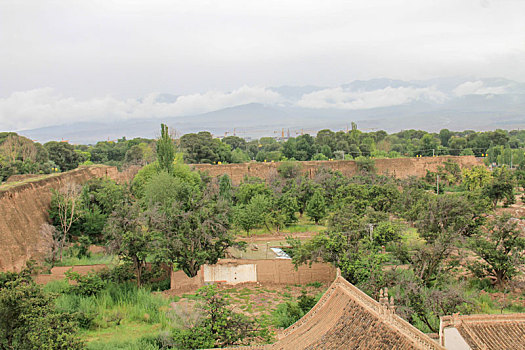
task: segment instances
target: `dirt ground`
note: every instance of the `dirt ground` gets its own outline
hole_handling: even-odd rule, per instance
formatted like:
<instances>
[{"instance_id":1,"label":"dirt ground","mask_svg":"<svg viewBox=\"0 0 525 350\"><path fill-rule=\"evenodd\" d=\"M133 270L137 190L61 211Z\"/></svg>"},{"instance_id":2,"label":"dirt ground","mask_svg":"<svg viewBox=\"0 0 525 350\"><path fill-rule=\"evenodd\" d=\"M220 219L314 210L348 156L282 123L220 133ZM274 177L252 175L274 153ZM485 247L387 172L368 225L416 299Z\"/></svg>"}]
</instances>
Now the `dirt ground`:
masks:
<instances>
[{"instance_id":1,"label":"dirt ground","mask_svg":"<svg viewBox=\"0 0 525 350\"><path fill-rule=\"evenodd\" d=\"M262 285L255 283L250 283L233 286L219 286L221 294L227 299L230 306L235 312L239 312L251 317L256 317L261 319L265 319L267 324L271 324L271 315L278 305L290 301L296 301L301 294L303 290L310 296L322 295L327 289L329 285L327 284L294 285L287 286L281 285ZM171 304L173 309L180 315L191 318L193 308L198 301L195 294L185 294L178 301ZM270 325L269 330L275 333L283 331Z\"/></svg>"},{"instance_id":2,"label":"dirt ground","mask_svg":"<svg viewBox=\"0 0 525 350\"><path fill-rule=\"evenodd\" d=\"M278 257L270 248L280 248L288 245L285 238L289 237L298 238L302 240L307 240L312 238L317 232L302 232L300 233L293 233L265 235L259 235L251 237L239 237L238 239L247 243L246 250L244 251L238 249L230 248L228 252L230 258L239 259L274 259Z\"/></svg>"}]
</instances>

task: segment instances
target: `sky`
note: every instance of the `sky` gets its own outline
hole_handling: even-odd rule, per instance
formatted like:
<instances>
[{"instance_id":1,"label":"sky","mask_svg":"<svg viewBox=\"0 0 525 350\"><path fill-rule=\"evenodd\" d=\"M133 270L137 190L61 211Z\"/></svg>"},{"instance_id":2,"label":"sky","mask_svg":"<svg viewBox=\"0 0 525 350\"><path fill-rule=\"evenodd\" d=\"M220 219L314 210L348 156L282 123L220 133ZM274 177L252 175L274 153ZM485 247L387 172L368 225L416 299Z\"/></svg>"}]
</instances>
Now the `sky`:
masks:
<instances>
[{"instance_id":1,"label":"sky","mask_svg":"<svg viewBox=\"0 0 525 350\"><path fill-rule=\"evenodd\" d=\"M355 80L383 77L408 80L456 76L499 77L525 82L525 0L286 0L223 0L219 1L179 0L0 0L0 131L26 129L80 120L192 114L251 102L278 103L282 98L267 87L286 85L324 85L336 100L342 95L338 85ZM157 103L153 100L158 92L183 96L175 104ZM323 95L317 94L298 104L304 107L322 105ZM332 108L360 108L359 101L350 105L344 100ZM406 99L413 95L413 91L401 91Z\"/></svg>"}]
</instances>

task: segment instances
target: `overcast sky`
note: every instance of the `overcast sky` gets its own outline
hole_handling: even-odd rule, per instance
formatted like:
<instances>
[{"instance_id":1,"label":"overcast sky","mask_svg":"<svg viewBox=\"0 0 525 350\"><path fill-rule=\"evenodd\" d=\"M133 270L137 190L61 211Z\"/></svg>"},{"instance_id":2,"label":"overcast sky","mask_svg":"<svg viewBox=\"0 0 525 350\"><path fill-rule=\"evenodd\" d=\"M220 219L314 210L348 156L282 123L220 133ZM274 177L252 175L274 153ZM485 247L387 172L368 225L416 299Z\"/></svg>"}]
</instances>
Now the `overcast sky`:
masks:
<instances>
[{"instance_id":1,"label":"overcast sky","mask_svg":"<svg viewBox=\"0 0 525 350\"><path fill-rule=\"evenodd\" d=\"M223 0L217 1L179 0L0 0L0 130L24 129L62 122L67 118L85 119L94 113L125 117L136 112L134 108L150 108L134 104L133 99L163 92L189 96L177 113L194 112L192 108L205 111L246 102L276 102L280 97L263 88L282 85L315 85L331 87L354 80L384 77L407 80L449 76L500 77L525 82L525 0L351 0L341 1L319 0ZM142 116L150 113L147 109L138 114Z\"/></svg>"}]
</instances>

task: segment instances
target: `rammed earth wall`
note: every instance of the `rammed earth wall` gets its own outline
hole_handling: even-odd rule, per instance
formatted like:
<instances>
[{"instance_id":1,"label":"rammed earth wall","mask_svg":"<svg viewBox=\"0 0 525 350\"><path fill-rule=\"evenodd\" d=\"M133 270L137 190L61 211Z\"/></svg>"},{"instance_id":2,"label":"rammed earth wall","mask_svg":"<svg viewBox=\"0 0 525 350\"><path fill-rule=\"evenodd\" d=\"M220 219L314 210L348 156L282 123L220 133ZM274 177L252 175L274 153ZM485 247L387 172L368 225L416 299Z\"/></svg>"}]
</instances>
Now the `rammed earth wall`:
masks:
<instances>
[{"instance_id":1,"label":"rammed earth wall","mask_svg":"<svg viewBox=\"0 0 525 350\"><path fill-rule=\"evenodd\" d=\"M475 165L483 165L482 159L471 156L443 156L439 157L406 158L384 159L375 159L376 174L389 174L399 178L405 178L411 176L416 176L421 177L426 175L426 170L436 171L438 166L442 166L447 161L454 161L462 168L469 168ZM251 162L253 163L213 165L205 164L196 164L191 166L196 170L206 172L213 177L228 174L234 184L239 184L245 176L255 176L265 179L269 179L277 174L277 169L280 163L261 163ZM301 166L301 172L310 176L314 176L317 170L321 168L326 168L340 171L343 175L348 176L354 175L359 171L355 161L340 161L312 161L300 162Z\"/></svg>"},{"instance_id":2,"label":"rammed earth wall","mask_svg":"<svg viewBox=\"0 0 525 350\"><path fill-rule=\"evenodd\" d=\"M237 268L240 275L245 272L243 267L247 265L251 266L255 265L255 280L249 282L257 282L263 284L280 284L284 285L305 284L316 282L330 283L336 276L336 269L330 264L317 262L310 265L301 265L296 269L290 259L273 259L261 260L239 259L222 259L215 265L207 267L217 272L223 269L227 269L231 270ZM221 279L217 280L210 276L219 276L223 274L209 274L204 273L205 267L202 266L196 277L192 278L187 277L183 271L173 271L171 275L171 289L176 293L186 293L197 289L203 285L209 283L218 283L235 284L235 281L229 281Z\"/></svg>"},{"instance_id":3,"label":"rammed earth wall","mask_svg":"<svg viewBox=\"0 0 525 350\"><path fill-rule=\"evenodd\" d=\"M132 174L119 173L116 167L99 166L77 168L71 171L41 178L35 178L19 184L11 183L0 186L0 271L19 270L24 267L27 260L32 259L41 260L44 253L43 249L45 245L40 234L41 225L48 222L48 210L51 200L51 189L57 189L67 182L81 184L93 178L107 177L120 181L129 179Z\"/></svg>"}]
</instances>

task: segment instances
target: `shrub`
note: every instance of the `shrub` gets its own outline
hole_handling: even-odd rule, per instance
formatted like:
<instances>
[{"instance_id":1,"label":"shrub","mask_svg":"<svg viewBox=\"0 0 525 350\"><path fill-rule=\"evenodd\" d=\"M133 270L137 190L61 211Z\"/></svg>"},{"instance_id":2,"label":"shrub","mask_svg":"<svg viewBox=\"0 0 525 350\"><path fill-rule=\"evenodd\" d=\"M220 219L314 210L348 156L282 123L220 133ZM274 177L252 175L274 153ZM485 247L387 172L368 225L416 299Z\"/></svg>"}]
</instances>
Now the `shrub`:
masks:
<instances>
[{"instance_id":1,"label":"shrub","mask_svg":"<svg viewBox=\"0 0 525 350\"><path fill-rule=\"evenodd\" d=\"M105 281L118 283L122 283L134 280L135 276L132 265L128 263L124 263L116 266L110 269L106 269L99 272L99 276Z\"/></svg>"},{"instance_id":2,"label":"shrub","mask_svg":"<svg viewBox=\"0 0 525 350\"><path fill-rule=\"evenodd\" d=\"M83 349L83 344L75 335L76 325L70 314L62 314L58 312L54 304L54 296L44 293L41 287L33 281L28 270L24 270L20 273L0 273L0 349L35 349L50 350Z\"/></svg>"},{"instance_id":3,"label":"shrub","mask_svg":"<svg viewBox=\"0 0 525 350\"><path fill-rule=\"evenodd\" d=\"M305 290L303 290L301 295L296 302L288 302L278 305L277 309L273 312L272 316L274 325L281 328L287 328L296 322L306 314L317 302L319 298L312 296L307 295Z\"/></svg>"},{"instance_id":4,"label":"shrub","mask_svg":"<svg viewBox=\"0 0 525 350\"><path fill-rule=\"evenodd\" d=\"M290 178L294 178L300 175L301 170L303 165L299 164L301 163L288 161L289 162L284 162L280 164L277 168L278 173L284 178L288 179Z\"/></svg>"},{"instance_id":5,"label":"shrub","mask_svg":"<svg viewBox=\"0 0 525 350\"><path fill-rule=\"evenodd\" d=\"M360 156L361 157L357 157L355 161L356 161L357 169L361 172L367 172L371 173L375 172L375 162L373 159Z\"/></svg>"},{"instance_id":6,"label":"shrub","mask_svg":"<svg viewBox=\"0 0 525 350\"><path fill-rule=\"evenodd\" d=\"M70 287L68 292L71 293L84 296L89 296L96 295L105 287L105 283L101 277L101 276L95 273L91 272L87 274L82 275L69 269L65 274L68 280L76 282L75 284Z\"/></svg>"}]
</instances>

